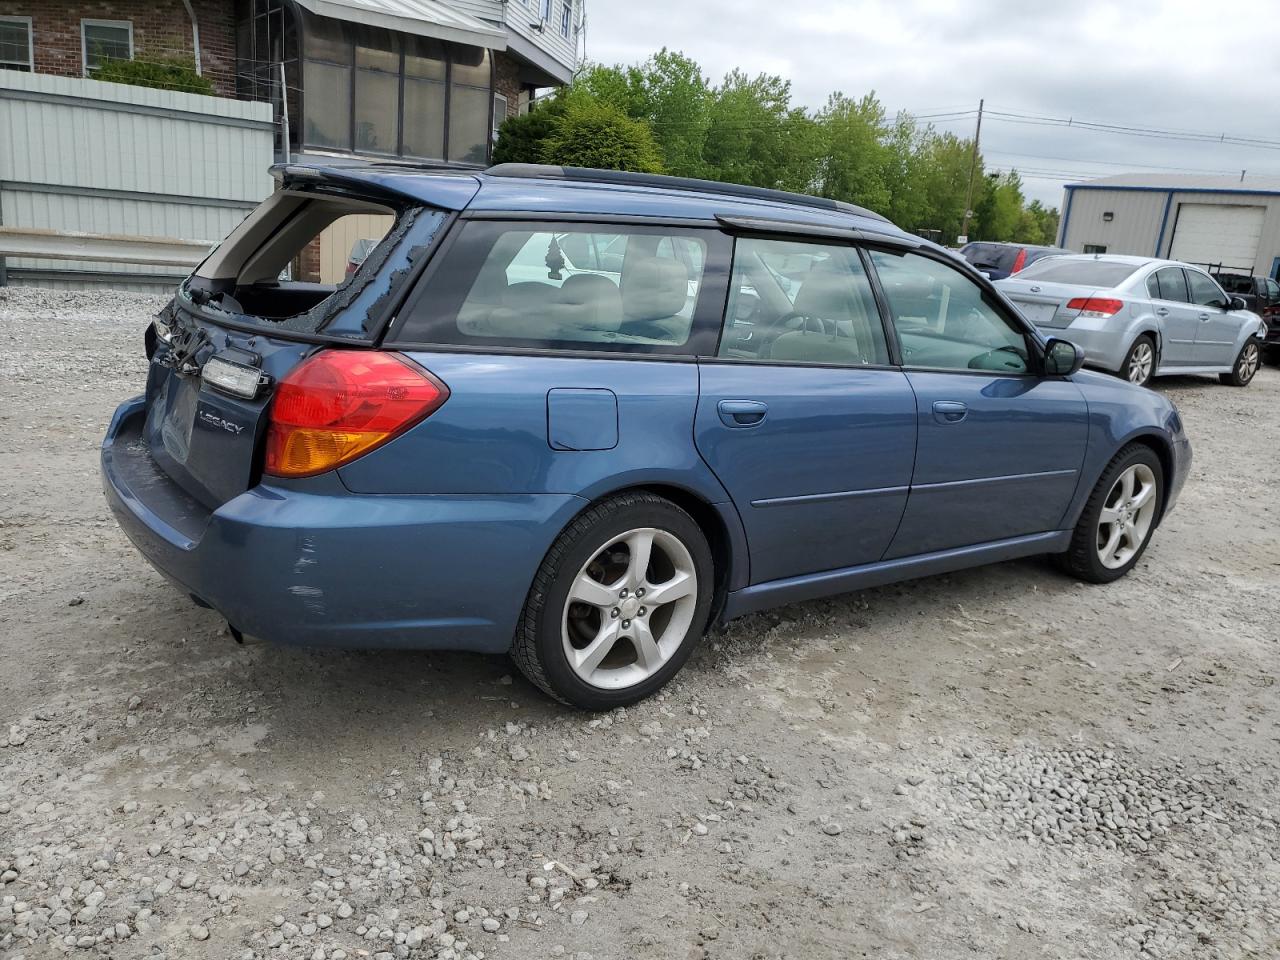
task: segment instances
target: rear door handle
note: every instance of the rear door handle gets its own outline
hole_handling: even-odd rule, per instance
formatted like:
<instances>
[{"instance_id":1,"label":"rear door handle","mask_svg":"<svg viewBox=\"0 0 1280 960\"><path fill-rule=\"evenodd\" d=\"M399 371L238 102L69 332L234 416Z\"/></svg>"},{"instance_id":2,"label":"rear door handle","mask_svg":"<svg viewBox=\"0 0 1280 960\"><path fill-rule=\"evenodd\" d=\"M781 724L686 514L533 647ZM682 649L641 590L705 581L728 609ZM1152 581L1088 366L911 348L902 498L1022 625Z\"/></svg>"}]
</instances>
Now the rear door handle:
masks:
<instances>
[{"instance_id":1,"label":"rear door handle","mask_svg":"<svg viewBox=\"0 0 1280 960\"><path fill-rule=\"evenodd\" d=\"M955 401L936 401L933 405L934 418L940 423L947 424L961 422L967 415L967 407L964 403Z\"/></svg>"},{"instance_id":2,"label":"rear door handle","mask_svg":"<svg viewBox=\"0 0 1280 960\"><path fill-rule=\"evenodd\" d=\"M719 402L717 406L719 417L726 426L738 428L755 426L763 422L767 413L767 405L762 402L751 400L732 400L726 399Z\"/></svg>"},{"instance_id":3,"label":"rear door handle","mask_svg":"<svg viewBox=\"0 0 1280 960\"><path fill-rule=\"evenodd\" d=\"M1155 311L1158 316L1164 317L1169 315L1170 310L1169 312L1168 308L1160 307Z\"/></svg>"},{"instance_id":4,"label":"rear door handle","mask_svg":"<svg viewBox=\"0 0 1280 960\"><path fill-rule=\"evenodd\" d=\"M1210 318L1209 314L1203 313L1198 316L1201 321L1208 321Z\"/></svg>"}]
</instances>

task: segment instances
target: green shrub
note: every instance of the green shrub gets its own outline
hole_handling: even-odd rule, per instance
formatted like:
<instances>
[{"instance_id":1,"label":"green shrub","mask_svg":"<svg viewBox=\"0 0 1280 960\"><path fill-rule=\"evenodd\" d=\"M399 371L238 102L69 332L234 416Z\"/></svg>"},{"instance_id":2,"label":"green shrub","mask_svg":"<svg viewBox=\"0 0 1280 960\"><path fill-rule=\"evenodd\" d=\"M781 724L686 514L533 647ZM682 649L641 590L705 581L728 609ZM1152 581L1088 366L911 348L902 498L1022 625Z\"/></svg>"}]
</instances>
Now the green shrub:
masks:
<instances>
[{"instance_id":1,"label":"green shrub","mask_svg":"<svg viewBox=\"0 0 1280 960\"><path fill-rule=\"evenodd\" d=\"M503 122L499 129L499 136L492 153L492 163L542 163L542 142L552 133L565 111L563 98L554 97L544 102L538 102L525 114L510 118Z\"/></svg>"},{"instance_id":2,"label":"green shrub","mask_svg":"<svg viewBox=\"0 0 1280 960\"><path fill-rule=\"evenodd\" d=\"M550 164L655 173L661 173L663 168L660 151L648 126L640 121L634 120L615 107L588 98L569 97L563 112L541 144L541 162Z\"/></svg>"},{"instance_id":3,"label":"green shrub","mask_svg":"<svg viewBox=\"0 0 1280 960\"><path fill-rule=\"evenodd\" d=\"M192 63L179 59L164 59L149 61L118 59L108 59L92 73L93 79L104 81L213 96L216 92L212 82L205 77L197 74Z\"/></svg>"}]
</instances>

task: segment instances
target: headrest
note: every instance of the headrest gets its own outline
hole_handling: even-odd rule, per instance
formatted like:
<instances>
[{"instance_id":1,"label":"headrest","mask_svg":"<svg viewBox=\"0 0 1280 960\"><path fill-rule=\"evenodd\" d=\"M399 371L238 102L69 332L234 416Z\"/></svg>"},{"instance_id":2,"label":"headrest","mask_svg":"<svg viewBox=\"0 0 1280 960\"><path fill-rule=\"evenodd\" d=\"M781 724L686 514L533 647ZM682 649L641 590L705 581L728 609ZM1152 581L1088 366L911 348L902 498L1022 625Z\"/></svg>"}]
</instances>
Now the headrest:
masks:
<instances>
[{"instance_id":1,"label":"headrest","mask_svg":"<svg viewBox=\"0 0 1280 960\"><path fill-rule=\"evenodd\" d=\"M848 268L832 258L815 264L801 284L794 302L794 311L801 315L832 319L849 319L862 316L862 309L852 302L854 277Z\"/></svg>"},{"instance_id":2,"label":"headrest","mask_svg":"<svg viewBox=\"0 0 1280 960\"><path fill-rule=\"evenodd\" d=\"M567 277L563 284L552 298L550 309L552 319L568 332L587 330L592 331L617 331L622 321L622 299L618 286L609 278L593 274L577 274Z\"/></svg>"},{"instance_id":3,"label":"headrest","mask_svg":"<svg viewBox=\"0 0 1280 960\"><path fill-rule=\"evenodd\" d=\"M688 297L688 269L679 261L649 256L641 257L629 256L624 265L621 288L623 312L627 321L642 321L664 319L677 315L684 307Z\"/></svg>"}]
</instances>

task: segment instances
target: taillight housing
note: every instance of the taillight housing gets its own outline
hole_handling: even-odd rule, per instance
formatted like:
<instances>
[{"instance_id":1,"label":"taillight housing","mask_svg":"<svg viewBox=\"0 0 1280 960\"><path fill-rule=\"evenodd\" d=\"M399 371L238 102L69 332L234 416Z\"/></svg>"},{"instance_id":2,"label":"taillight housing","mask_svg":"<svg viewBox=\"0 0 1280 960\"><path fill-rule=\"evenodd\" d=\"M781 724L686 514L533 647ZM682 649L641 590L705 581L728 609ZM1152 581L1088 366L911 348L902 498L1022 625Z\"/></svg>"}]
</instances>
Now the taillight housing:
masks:
<instances>
[{"instance_id":1,"label":"taillight housing","mask_svg":"<svg viewBox=\"0 0 1280 960\"><path fill-rule=\"evenodd\" d=\"M1017 254L1011 268L1011 275L1019 272L1026 266L1027 256L1027 250L1023 247Z\"/></svg>"},{"instance_id":2,"label":"taillight housing","mask_svg":"<svg viewBox=\"0 0 1280 960\"><path fill-rule=\"evenodd\" d=\"M269 415L264 472L277 477L308 477L324 473L349 462L382 445L428 417L449 398L448 386L400 353L347 350L323 350L295 367L279 382Z\"/></svg>"},{"instance_id":3,"label":"taillight housing","mask_svg":"<svg viewBox=\"0 0 1280 960\"><path fill-rule=\"evenodd\" d=\"M1067 304L1068 309L1076 309L1081 311L1079 316L1104 319L1115 315L1123 309L1125 303L1121 300L1110 298L1081 297L1071 299Z\"/></svg>"}]
</instances>

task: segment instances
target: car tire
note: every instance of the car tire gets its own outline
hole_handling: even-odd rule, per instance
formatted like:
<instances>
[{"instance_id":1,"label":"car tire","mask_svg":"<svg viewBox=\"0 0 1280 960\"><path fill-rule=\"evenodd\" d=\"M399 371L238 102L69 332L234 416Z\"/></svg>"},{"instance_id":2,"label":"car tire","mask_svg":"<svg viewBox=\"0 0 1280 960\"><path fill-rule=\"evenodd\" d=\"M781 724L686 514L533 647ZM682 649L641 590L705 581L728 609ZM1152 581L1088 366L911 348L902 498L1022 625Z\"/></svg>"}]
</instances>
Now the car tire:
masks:
<instances>
[{"instance_id":1,"label":"car tire","mask_svg":"<svg viewBox=\"0 0 1280 960\"><path fill-rule=\"evenodd\" d=\"M689 514L667 499L644 491L613 496L586 509L561 533L540 565L522 612L510 653L522 673L540 689L562 702L586 710L606 710L633 704L655 693L681 669L705 631L712 601L714 566L706 536Z\"/></svg>"},{"instance_id":2,"label":"car tire","mask_svg":"<svg viewBox=\"0 0 1280 960\"><path fill-rule=\"evenodd\" d=\"M1082 580L1094 583L1109 583L1127 574L1139 560L1147 548L1163 509L1165 485L1162 463L1154 450L1144 444L1134 443L1123 448L1109 464L1097 482L1080 516L1067 551L1057 557L1065 571ZM1140 504L1133 503L1146 493Z\"/></svg>"},{"instance_id":3,"label":"car tire","mask_svg":"<svg viewBox=\"0 0 1280 960\"><path fill-rule=\"evenodd\" d=\"M1138 386L1147 386L1154 376L1158 359L1155 341L1149 334L1143 334L1137 337L1126 354L1119 371L1118 376Z\"/></svg>"},{"instance_id":4,"label":"car tire","mask_svg":"<svg viewBox=\"0 0 1280 960\"><path fill-rule=\"evenodd\" d=\"M1231 373L1219 374L1220 382L1225 385L1240 387L1248 386L1254 378L1261 363L1261 350L1258 344L1254 339L1250 338L1242 347L1233 365Z\"/></svg>"}]
</instances>

